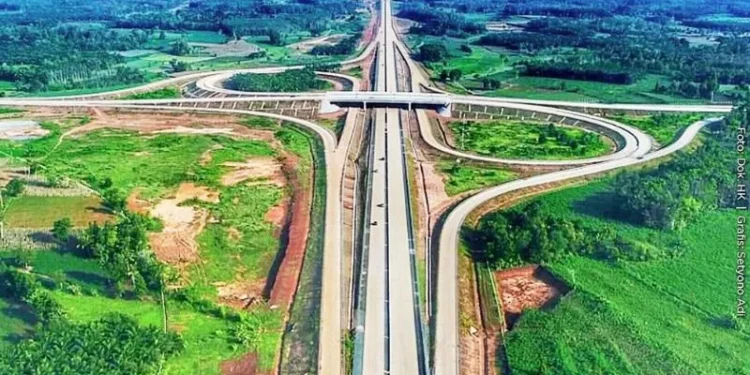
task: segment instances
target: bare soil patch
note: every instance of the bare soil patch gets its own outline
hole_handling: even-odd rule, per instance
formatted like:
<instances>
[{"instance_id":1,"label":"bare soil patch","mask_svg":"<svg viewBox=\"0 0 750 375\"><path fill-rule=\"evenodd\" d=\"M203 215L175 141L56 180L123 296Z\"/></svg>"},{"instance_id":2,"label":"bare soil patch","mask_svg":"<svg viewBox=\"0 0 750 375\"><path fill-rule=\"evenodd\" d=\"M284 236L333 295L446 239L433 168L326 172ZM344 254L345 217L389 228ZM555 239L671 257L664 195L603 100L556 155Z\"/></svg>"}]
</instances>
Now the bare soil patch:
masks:
<instances>
[{"instance_id":1,"label":"bare soil patch","mask_svg":"<svg viewBox=\"0 0 750 375\"><path fill-rule=\"evenodd\" d=\"M433 163L425 161L421 163L421 170L425 186L426 193L429 201L431 212L440 212L445 207L453 203L453 199L445 193L445 179L441 174L437 172Z\"/></svg>"},{"instance_id":2,"label":"bare soil patch","mask_svg":"<svg viewBox=\"0 0 750 375\"><path fill-rule=\"evenodd\" d=\"M12 119L8 120L0 120L0 139L9 140L23 140L42 137L48 134L48 130L42 128L38 122L30 120L18 119Z\"/></svg>"},{"instance_id":3,"label":"bare soil patch","mask_svg":"<svg viewBox=\"0 0 750 375\"><path fill-rule=\"evenodd\" d=\"M232 186L250 180L248 184L261 183L270 183L280 187L285 186L286 181L281 162L275 158L271 157L263 157L261 158L255 157L242 162L226 162L221 165L231 168L231 171L222 176L221 181L222 185L227 186Z\"/></svg>"},{"instance_id":4,"label":"bare soil patch","mask_svg":"<svg viewBox=\"0 0 750 375\"><path fill-rule=\"evenodd\" d=\"M162 200L149 210L151 215L162 220L164 227L162 232L150 234L150 242L153 250L159 260L172 264L181 264L193 262L199 258L196 237L206 225L208 218L208 211L192 206L179 206L183 202L194 199L206 202L217 203L219 198L218 193L211 191L205 187L197 186L192 183L182 183L173 197Z\"/></svg>"},{"instance_id":5,"label":"bare soil patch","mask_svg":"<svg viewBox=\"0 0 750 375\"><path fill-rule=\"evenodd\" d=\"M257 282L242 281L238 281L227 284L225 283L214 283L213 286L217 287L218 297L222 303L239 309L243 309L248 307L258 300L262 296L265 280L255 281Z\"/></svg>"},{"instance_id":6,"label":"bare soil patch","mask_svg":"<svg viewBox=\"0 0 750 375\"><path fill-rule=\"evenodd\" d=\"M485 350L483 337L485 333L481 321L481 315L478 300L478 294L471 262L466 256L459 256L459 300L460 322L459 331L460 335L459 342L459 359L460 373L465 374L485 374L483 369Z\"/></svg>"},{"instance_id":7,"label":"bare soil patch","mask_svg":"<svg viewBox=\"0 0 750 375\"><path fill-rule=\"evenodd\" d=\"M505 270L495 273L496 282L499 286L506 323L510 330L525 309L532 309L548 308L555 305L563 295L570 291L566 285L541 266L536 265Z\"/></svg>"},{"instance_id":8,"label":"bare soil patch","mask_svg":"<svg viewBox=\"0 0 750 375\"><path fill-rule=\"evenodd\" d=\"M394 25L396 29L396 32L403 35L404 34L408 33L411 27L415 26L419 24L418 22L407 19L401 18L395 18L395 22Z\"/></svg>"},{"instance_id":9,"label":"bare soil patch","mask_svg":"<svg viewBox=\"0 0 750 375\"><path fill-rule=\"evenodd\" d=\"M321 45L326 45L330 46L334 45L338 43L347 36L344 34L335 34L333 35L324 36L306 40L288 45L288 48L298 51L302 53L307 53L311 51L314 47Z\"/></svg>"},{"instance_id":10,"label":"bare soil patch","mask_svg":"<svg viewBox=\"0 0 750 375\"><path fill-rule=\"evenodd\" d=\"M65 133L63 137L75 136L100 129L120 129L138 132L143 134L162 133L195 134L220 134L264 141L275 144L276 142L273 131L249 128L240 124L241 118L237 116L223 115L186 113L182 114L164 113L150 113L146 115L142 113L122 111L105 111L97 110L88 112L92 120L88 124L71 129Z\"/></svg>"},{"instance_id":11,"label":"bare soil patch","mask_svg":"<svg viewBox=\"0 0 750 375\"><path fill-rule=\"evenodd\" d=\"M190 46L197 47L200 51L202 53L208 54L217 57L244 57L262 50L259 46L249 43L244 40L238 40L234 41L229 41L223 44L207 43L189 43Z\"/></svg>"},{"instance_id":12,"label":"bare soil patch","mask_svg":"<svg viewBox=\"0 0 750 375\"><path fill-rule=\"evenodd\" d=\"M253 353L249 353L239 358L225 361L220 365L221 373L223 375L255 375L257 372L257 354Z\"/></svg>"}]
</instances>

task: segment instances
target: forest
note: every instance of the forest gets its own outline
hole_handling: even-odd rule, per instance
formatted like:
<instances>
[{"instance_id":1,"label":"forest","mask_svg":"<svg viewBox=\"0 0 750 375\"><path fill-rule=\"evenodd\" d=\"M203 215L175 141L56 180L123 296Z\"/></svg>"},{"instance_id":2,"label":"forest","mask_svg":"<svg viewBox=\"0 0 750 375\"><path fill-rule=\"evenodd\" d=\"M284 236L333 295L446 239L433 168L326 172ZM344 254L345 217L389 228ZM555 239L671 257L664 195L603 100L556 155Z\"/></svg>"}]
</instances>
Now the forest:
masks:
<instances>
[{"instance_id":1,"label":"forest","mask_svg":"<svg viewBox=\"0 0 750 375\"><path fill-rule=\"evenodd\" d=\"M630 241L618 235L614 227L610 226L593 227L578 219L561 218L545 212L543 205L536 201L517 209L504 212L495 212L483 218L476 228L465 228L463 234L472 252L472 256L475 261L483 263L495 269L509 268L531 263L549 263L570 255L579 255L607 261L617 261L621 260L642 261L679 255L679 248L675 246L662 253L640 243Z\"/></svg>"},{"instance_id":2,"label":"forest","mask_svg":"<svg viewBox=\"0 0 750 375\"><path fill-rule=\"evenodd\" d=\"M185 35L191 32L215 33L226 40L261 37L271 45L285 45L288 35L318 36L349 19L353 29L360 27L355 13L362 5L356 0L324 0L268 2L257 0L245 2L229 2L217 0L183 2L172 0L163 1L149 0L122 3L109 0L98 2L96 8L81 0L68 1L64 7L51 0L7 0L0 3L0 79L7 82L18 91L30 92L89 89L137 84L159 77L136 66L127 65L126 51L155 50L175 56L186 56L191 50L185 40L165 39L165 31ZM333 46L320 47L310 52L314 55L345 55L353 52L359 39L352 36ZM173 61L171 71L184 71L191 67L181 61Z\"/></svg>"},{"instance_id":3,"label":"forest","mask_svg":"<svg viewBox=\"0 0 750 375\"><path fill-rule=\"evenodd\" d=\"M746 22L750 6L747 2L736 0L723 1L719 5L704 0L678 1L640 1L608 0L583 2L529 0L481 1L470 4L453 0L431 1L423 0L405 3L399 9L399 16L419 22L410 29L410 34L455 39L507 55L515 55L511 67L523 76L596 82L628 86L651 74L667 78L650 88L651 93L695 99L714 100L722 85L744 87L750 84L750 34L750 22ZM510 26L511 30L503 31L488 28L489 22ZM467 56L462 53L440 58L444 61ZM501 85L483 85L487 89ZM499 80L500 76L483 78Z\"/></svg>"}]
</instances>

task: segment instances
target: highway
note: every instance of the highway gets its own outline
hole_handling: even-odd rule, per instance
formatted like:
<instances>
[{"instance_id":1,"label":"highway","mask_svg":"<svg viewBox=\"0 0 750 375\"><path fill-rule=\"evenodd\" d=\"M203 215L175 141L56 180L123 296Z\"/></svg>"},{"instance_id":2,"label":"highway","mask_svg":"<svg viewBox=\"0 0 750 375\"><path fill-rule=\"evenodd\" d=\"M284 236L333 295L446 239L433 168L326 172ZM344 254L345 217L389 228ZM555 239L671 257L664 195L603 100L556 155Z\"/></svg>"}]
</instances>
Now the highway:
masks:
<instances>
[{"instance_id":1,"label":"highway","mask_svg":"<svg viewBox=\"0 0 750 375\"><path fill-rule=\"evenodd\" d=\"M459 371L457 262L459 231L468 214L486 202L503 194L535 186L579 178L645 162L673 153L689 144L700 129L713 119L696 123L687 128L675 143L654 152L651 139L639 130L610 120L569 110L586 109L711 113L721 114L731 111L731 105L647 105L586 103L479 97L448 94L430 87L429 79L424 77L393 29L390 0L382 0L380 26L377 37L357 58L344 62L345 66L356 65L376 52L376 90L372 92L292 93L245 93L220 88L221 82L235 74L245 72L273 72L302 68L297 66L194 73L130 89L75 97L0 99L1 106L82 107L126 108L150 110L196 111L264 116L297 123L314 131L323 142L327 175L324 254L318 362L318 374L342 374L342 333L346 327L341 320L342 214L341 192L343 170L357 111L350 110L340 142L331 131L312 122L275 114L227 109L176 107L170 105L212 103L230 100L239 102L308 100L340 104L380 104L388 107L372 109L372 155L369 176L371 193L367 213L365 245L367 249L365 310L364 321L358 329L363 335L362 374L430 374L429 364L423 360L420 317L417 305L413 259L413 245L401 110L392 105L413 105L421 136L429 146L443 153L460 158L493 163L569 167L568 169L514 181L487 189L461 202L447 216L439 236L439 258L436 282L432 369L436 375L457 375ZM518 160L485 157L456 150L440 142L434 135L425 108L449 108L454 104L481 105L517 109L567 118L596 126L619 140L615 153L597 158L558 161ZM182 85L194 82L199 89L215 93L215 97L205 98L149 100L105 100L100 98L121 96L171 85ZM396 70L397 53L407 64L413 92L398 92ZM419 88L428 88L429 93L421 92Z\"/></svg>"},{"instance_id":2,"label":"highway","mask_svg":"<svg viewBox=\"0 0 750 375\"><path fill-rule=\"evenodd\" d=\"M415 276L412 272L413 241L411 237L411 223L407 182L403 132L399 110L394 108L378 108L374 111L373 151L373 164L370 169L372 185L368 220L367 271L365 322L363 329L364 342L362 375L378 374L410 375L423 374L425 367L422 359L420 335L421 323L415 297ZM378 35L378 49L376 71L376 88L381 93L395 93L397 89L396 64L394 47L386 30L392 30L392 20L389 0L383 0L381 4L381 23Z\"/></svg>"}]
</instances>

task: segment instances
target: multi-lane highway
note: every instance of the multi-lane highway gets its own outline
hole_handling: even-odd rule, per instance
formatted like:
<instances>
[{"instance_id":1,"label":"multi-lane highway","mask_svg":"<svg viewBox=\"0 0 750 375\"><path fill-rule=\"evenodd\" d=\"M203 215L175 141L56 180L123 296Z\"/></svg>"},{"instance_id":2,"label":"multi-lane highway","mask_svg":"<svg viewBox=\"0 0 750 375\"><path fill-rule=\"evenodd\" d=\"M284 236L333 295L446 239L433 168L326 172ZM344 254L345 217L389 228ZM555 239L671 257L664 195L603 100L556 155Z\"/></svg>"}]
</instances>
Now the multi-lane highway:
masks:
<instances>
[{"instance_id":1,"label":"multi-lane highway","mask_svg":"<svg viewBox=\"0 0 750 375\"><path fill-rule=\"evenodd\" d=\"M365 323L359 329L364 338L364 348L361 361L363 374L392 374L415 375L424 373L425 366L421 349L421 322L415 296L415 276L412 272L413 245L404 153L404 141L400 110L393 108L376 108L374 112L374 129L372 133L373 163L370 167L371 193L367 229L367 273L365 315ZM395 50L388 30L392 30L390 0L381 1L381 23L378 38L378 50L375 76L377 90L382 93L396 93L397 89Z\"/></svg>"}]
</instances>

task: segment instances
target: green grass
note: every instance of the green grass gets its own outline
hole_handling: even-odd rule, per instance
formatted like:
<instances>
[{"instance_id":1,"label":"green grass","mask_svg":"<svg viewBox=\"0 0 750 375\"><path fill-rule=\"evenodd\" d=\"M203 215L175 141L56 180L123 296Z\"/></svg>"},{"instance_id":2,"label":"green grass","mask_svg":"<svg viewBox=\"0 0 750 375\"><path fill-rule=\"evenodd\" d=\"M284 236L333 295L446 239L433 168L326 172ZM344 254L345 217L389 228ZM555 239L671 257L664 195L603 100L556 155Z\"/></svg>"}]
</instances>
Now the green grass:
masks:
<instances>
[{"instance_id":1,"label":"green grass","mask_svg":"<svg viewBox=\"0 0 750 375\"><path fill-rule=\"evenodd\" d=\"M147 92L132 94L121 98L127 100L150 99L167 99L178 98L182 97L179 87L167 87Z\"/></svg>"},{"instance_id":2,"label":"green grass","mask_svg":"<svg viewBox=\"0 0 750 375\"><path fill-rule=\"evenodd\" d=\"M501 158L540 159L553 159L586 158L604 155L612 149L603 137L599 136L590 141L584 141L583 139L587 132L580 129L565 127L557 127L558 131L565 133L568 138L577 140L578 144L576 148L548 136L545 142L539 143L540 137L549 125L539 122L502 120L483 123L451 122L450 128L454 136L455 142L459 149L479 154Z\"/></svg>"},{"instance_id":3,"label":"green grass","mask_svg":"<svg viewBox=\"0 0 750 375\"><path fill-rule=\"evenodd\" d=\"M32 326L36 321L36 317L32 311L23 303L9 300L4 298L0 298L0 351L8 348L20 340L28 336L28 333L32 330Z\"/></svg>"},{"instance_id":4,"label":"green grass","mask_svg":"<svg viewBox=\"0 0 750 375\"><path fill-rule=\"evenodd\" d=\"M622 123L633 126L643 131L654 138L660 145L668 145L678 135L681 130L704 117L703 115L689 114L665 114L642 116L627 115L622 114L618 115L614 115L608 116L611 118Z\"/></svg>"},{"instance_id":5,"label":"green grass","mask_svg":"<svg viewBox=\"0 0 750 375\"><path fill-rule=\"evenodd\" d=\"M245 186L240 185L222 190L220 203L206 205L214 218L218 219L219 223L209 224L199 236L198 241L202 261L189 267L190 278L206 298L217 299L216 282L231 283L236 280L248 281L252 283L263 282L279 249L279 241L274 234L274 226L265 220L265 215L271 207L278 203L283 194L280 188L270 185ZM229 230L236 230L240 235L230 235Z\"/></svg>"},{"instance_id":6,"label":"green grass","mask_svg":"<svg viewBox=\"0 0 750 375\"><path fill-rule=\"evenodd\" d=\"M494 272L489 268L481 264L476 264L475 269L477 277L477 284L481 302L480 307L482 310L482 317L484 321L485 327L492 330L499 329L503 323L501 304L497 291L496 284L494 278Z\"/></svg>"},{"instance_id":7,"label":"green grass","mask_svg":"<svg viewBox=\"0 0 750 375\"><path fill-rule=\"evenodd\" d=\"M484 93L489 96L501 96L545 100L565 100L616 103L700 103L704 101L652 93L657 82L664 84L668 83L663 76L649 75L633 84L627 85L610 84L598 82L539 77L527 77L523 76L516 78L510 76L500 77L504 82L505 88Z\"/></svg>"},{"instance_id":8,"label":"green grass","mask_svg":"<svg viewBox=\"0 0 750 375\"><path fill-rule=\"evenodd\" d=\"M698 221L679 232L660 231L626 224L610 218L608 208L612 206L612 195L608 194L610 179L585 186L568 189L543 196L545 210L563 217L581 219L588 225L613 225L618 234L630 240L646 242L655 247L664 247L680 239L685 252L680 258L648 262L627 262L609 263L573 255L548 265L550 270L576 289L551 311L536 311L525 313L507 339L506 346L510 365L514 373L529 374L544 371L548 373L687 374L730 374L745 373L750 366L750 359L745 354L750 350L749 329L737 330L723 327L722 322L735 310L736 213L726 210L708 211Z\"/></svg>"},{"instance_id":9,"label":"green grass","mask_svg":"<svg viewBox=\"0 0 750 375\"><path fill-rule=\"evenodd\" d=\"M185 341L185 349L180 355L170 358L166 363L162 373L168 375L220 374L219 365L222 361L240 356L250 349L236 343L231 333L236 323L195 311L189 306L177 303L169 303L168 307L170 328L180 333ZM135 318L140 324L162 327L162 312L160 304L153 302L117 299L98 296L76 296L57 291L53 293L54 298L63 306L71 320L78 322L86 322L94 320L109 312L118 312ZM280 328L274 332L262 332L264 339L259 346L259 367L268 370L272 368L276 349L280 340ZM256 307L250 315L260 317L266 325L281 328L281 313L271 311L264 307ZM272 320L274 324L268 324L267 320Z\"/></svg>"},{"instance_id":10,"label":"green grass","mask_svg":"<svg viewBox=\"0 0 750 375\"><path fill-rule=\"evenodd\" d=\"M23 112L24 111L20 109L12 108L0 107L0 114L11 114Z\"/></svg>"},{"instance_id":11,"label":"green grass","mask_svg":"<svg viewBox=\"0 0 750 375\"><path fill-rule=\"evenodd\" d=\"M284 189L270 184L222 186L218 182L227 169L221 165L229 161L242 161L255 156L275 156L278 152L265 142L232 139L223 136L163 134L145 137L133 132L114 130L103 130L65 139L59 146L56 142L66 125L45 123L52 133L49 137L23 143L0 142L0 151L38 160L47 168L42 172L96 182L110 176L114 186L128 192L139 189L141 198L154 199L168 195L179 183L193 181L217 190L221 193L220 203L195 203L209 210L216 222L210 222L199 236L200 262L187 267L187 284L203 297L216 302L217 284L240 282L249 289L263 286L280 245L273 225L265 220L265 214L287 194ZM252 352L257 353L260 371L270 371L274 367L283 331L282 312L260 305L240 314L245 316L240 324L231 317L221 317L202 312L187 304L169 301L170 328L180 332L186 341L186 351L167 362L161 374L218 374L220 362ZM142 324L161 325L161 306L151 299L131 300L112 298L112 282L97 261L78 258L71 254L40 250L33 261L33 271L44 280L64 285L52 293L74 321L90 321L110 311L118 311L134 317ZM276 136L286 149L299 157L298 173L309 173L322 155L313 158L310 136L296 128L280 127L277 122L248 117L244 125L276 130ZM22 197L11 203L11 210L20 210L30 222L44 220L51 226L51 217L61 213L69 217L85 204L71 202L77 198L52 198ZM317 290L322 242L310 241L303 271L306 278L300 285L300 292L310 296L311 303L320 299ZM292 320L296 324L300 340L296 347L316 341L319 305L306 306L296 304ZM0 310L0 339L25 328L10 311ZM316 174L314 206L315 217L323 216L325 193L325 173ZM239 324L249 331L247 345L241 343L233 335ZM311 237L323 239L322 225L311 228ZM211 161L201 166L201 156L211 149Z\"/></svg>"},{"instance_id":12,"label":"green grass","mask_svg":"<svg viewBox=\"0 0 750 375\"><path fill-rule=\"evenodd\" d=\"M22 196L11 200L5 213L5 220L7 225L12 228L51 228L54 221L67 217L73 221L74 226L80 227L85 226L90 222L102 222L112 217L102 207L100 198L96 196L80 197L54 197L32 196Z\"/></svg>"},{"instance_id":13,"label":"green grass","mask_svg":"<svg viewBox=\"0 0 750 375\"><path fill-rule=\"evenodd\" d=\"M16 89L16 88L13 82L9 81L0 80L0 91L12 91Z\"/></svg>"},{"instance_id":14,"label":"green grass","mask_svg":"<svg viewBox=\"0 0 750 375\"><path fill-rule=\"evenodd\" d=\"M445 190L448 195L455 195L464 192L496 185L509 181L515 178L516 174L510 171L495 167L482 167L471 165L466 165L458 163L445 161L438 164L438 170L446 177L445 186Z\"/></svg>"},{"instance_id":15,"label":"green grass","mask_svg":"<svg viewBox=\"0 0 750 375\"><path fill-rule=\"evenodd\" d=\"M160 197L184 181L193 181L210 186L217 186L221 175L227 169L220 164L227 161L242 161L252 156L267 156L274 155L274 151L267 143L249 140L235 140L220 136L206 136L163 134L152 137L142 137L132 132L112 130L103 130L90 133L83 136L67 140L42 161L48 172L94 182L108 177L112 179L114 186L128 192L139 187L142 192L141 196L147 198ZM212 152L212 160L208 165L200 166L201 154L215 146L223 147Z\"/></svg>"},{"instance_id":16,"label":"green grass","mask_svg":"<svg viewBox=\"0 0 750 375\"><path fill-rule=\"evenodd\" d=\"M107 293L111 279L103 269L97 260L81 258L71 253L58 251L41 251L35 251L33 262L33 273L44 275L59 283L66 282L73 283L81 287L81 290L89 294L103 294Z\"/></svg>"},{"instance_id":17,"label":"green grass","mask_svg":"<svg viewBox=\"0 0 750 375\"><path fill-rule=\"evenodd\" d=\"M636 329L610 309L608 305L583 292L576 291L564 298L551 314L534 310L527 311L517 325L506 337L506 350L510 367L515 374L697 374L684 363L653 343L646 342Z\"/></svg>"}]
</instances>

